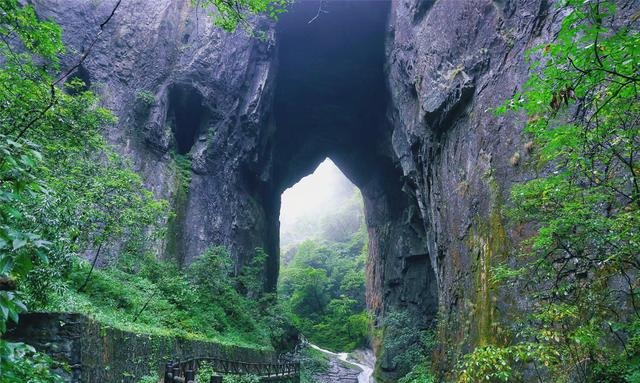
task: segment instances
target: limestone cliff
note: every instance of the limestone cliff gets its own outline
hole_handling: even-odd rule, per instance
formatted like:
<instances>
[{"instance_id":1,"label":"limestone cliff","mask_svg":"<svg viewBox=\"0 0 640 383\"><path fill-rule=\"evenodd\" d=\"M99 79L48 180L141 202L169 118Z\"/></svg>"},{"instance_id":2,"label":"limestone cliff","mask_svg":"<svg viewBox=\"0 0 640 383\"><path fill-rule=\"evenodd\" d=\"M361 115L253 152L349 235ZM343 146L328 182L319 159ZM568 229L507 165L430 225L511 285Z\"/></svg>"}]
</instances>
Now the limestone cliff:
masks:
<instances>
[{"instance_id":1,"label":"limestone cliff","mask_svg":"<svg viewBox=\"0 0 640 383\"><path fill-rule=\"evenodd\" d=\"M511 231L504 220L503 211L511 184L524 178L522 166L529 154L521 133L523 123L510 117L497 117L492 110L514 94L528 77L528 66L524 59L525 51L552 35L561 17L558 8L547 0L499 1L474 1L442 0L395 2L391 14L391 36L387 45L389 88L392 96L393 146L411 190L416 197L427 238L428 252L436 273L442 328L439 335L449 344L440 362L446 369L463 351L501 336L496 316L509 309L509 303L517 299L517 293L509 297L491 287L489 267L497 262L506 260L513 243L521 233Z\"/></svg>"},{"instance_id":2,"label":"limestone cliff","mask_svg":"<svg viewBox=\"0 0 640 383\"><path fill-rule=\"evenodd\" d=\"M124 0L77 75L88 81L120 119L107 133L109 140L130 157L156 195L172 200L177 212L160 253L189 262L211 244L225 244L242 265L259 245L271 255L265 271L266 288L273 288L278 274L278 217L281 192L307 174L328 155L363 192L369 236L368 304L380 318L390 309L409 309L420 326L430 326L439 311L443 339L450 345L439 361L448 369L460 353L500 335L495 318L515 298L490 287L489 265L505 257L520 233L508 229L501 212L510 185L526 176L521 165L529 153L520 133L523 124L493 115L492 109L514 93L527 77L524 51L553 34L561 16L550 0L477 0L327 1L322 5L328 13L318 12L319 2L300 1L275 25L260 20L268 35L262 40L247 37L242 31L229 35L213 28L203 12L197 13L186 0ZM84 51L98 32L98 25L106 18L116 1L38 0L39 14L53 17L63 25L70 50L67 66L74 62L74 51ZM394 364L381 348L380 370L393 377Z\"/></svg>"},{"instance_id":3,"label":"limestone cliff","mask_svg":"<svg viewBox=\"0 0 640 383\"><path fill-rule=\"evenodd\" d=\"M109 140L132 161L155 194L172 202L177 214L169 224L169 233L160 250L165 255L187 263L212 244L224 244L238 257L240 265L260 245L274 254L277 250L277 216L269 217L265 213L269 174L264 172L269 163L269 153L264 150L264 142L270 136L269 115L275 70L273 32L261 41L242 33L228 34L213 27L204 12L196 13L188 0L135 0L122 2L113 18L106 27L77 74L103 97L104 102L120 119L107 133ZM99 32L99 26L114 8L116 1L90 2L82 0L43 0L35 3L39 14L45 17L51 16L61 23L70 55L64 62L69 66L77 61L78 52L84 52ZM270 287L274 285L277 274L277 262L268 271ZM175 161L176 155L188 155L190 160Z\"/></svg>"}]
</instances>

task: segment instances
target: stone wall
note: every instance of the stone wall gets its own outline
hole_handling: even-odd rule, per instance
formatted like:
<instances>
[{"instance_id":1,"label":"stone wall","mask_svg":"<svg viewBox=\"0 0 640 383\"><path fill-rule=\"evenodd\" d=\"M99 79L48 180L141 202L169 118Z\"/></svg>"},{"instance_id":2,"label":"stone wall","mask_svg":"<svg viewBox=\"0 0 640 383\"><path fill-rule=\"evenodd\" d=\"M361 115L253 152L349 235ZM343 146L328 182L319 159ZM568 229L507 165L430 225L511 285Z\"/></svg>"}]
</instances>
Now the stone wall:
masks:
<instances>
[{"instance_id":1,"label":"stone wall","mask_svg":"<svg viewBox=\"0 0 640 383\"><path fill-rule=\"evenodd\" d=\"M66 381L72 383L136 383L143 376L155 373L161 373L164 365L168 360L179 360L196 356L208 356L226 359L254 362L266 362L275 360L276 355L270 352L174 337L131 333L103 325L81 314L57 313L30 313L21 316L19 326L10 330L7 335L8 340L25 342L69 365L70 371L59 371Z\"/></svg>"}]
</instances>

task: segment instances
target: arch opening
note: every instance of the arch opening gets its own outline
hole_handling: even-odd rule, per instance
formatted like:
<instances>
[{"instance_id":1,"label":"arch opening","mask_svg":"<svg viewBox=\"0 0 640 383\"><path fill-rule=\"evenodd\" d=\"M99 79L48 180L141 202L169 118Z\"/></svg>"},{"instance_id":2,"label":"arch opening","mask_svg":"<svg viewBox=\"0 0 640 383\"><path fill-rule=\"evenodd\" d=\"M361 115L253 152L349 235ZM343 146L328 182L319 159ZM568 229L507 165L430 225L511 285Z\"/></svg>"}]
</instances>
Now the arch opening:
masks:
<instances>
[{"instance_id":1,"label":"arch opening","mask_svg":"<svg viewBox=\"0 0 640 383\"><path fill-rule=\"evenodd\" d=\"M320 1L302 1L294 4L287 14L283 15L277 26L278 66L273 106L274 132L270 138L273 185L269 192L277 208L267 212L277 228L281 193L314 170L328 156L361 193L363 202L364 226L367 237L364 274L366 305L376 320L375 326L384 326L383 319L386 314L399 311L407 313L412 326L422 329L432 326L437 312L437 286L428 245L428 234L414 193L415 187L408 182L394 153L392 141L393 129L387 115L389 98L384 69L387 16L389 12L389 2L373 1L322 1L323 13L318 13ZM392 375L397 372L392 357L380 360L380 368ZM285 262L290 261L286 246L289 239L283 236L281 273L287 274ZM275 257L271 266L277 272L279 259Z\"/></svg>"},{"instance_id":2,"label":"arch opening","mask_svg":"<svg viewBox=\"0 0 640 383\"><path fill-rule=\"evenodd\" d=\"M204 131L203 126L207 121L207 110L204 104L203 96L196 90L184 85L176 84L169 91L169 107L167 113L167 120L171 127L174 137L175 149L177 153L183 155L189 153L191 149L199 137L200 133Z\"/></svg>"},{"instance_id":3,"label":"arch opening","mask_svg":"<svg viewBox=\"0 0 640 383\"><path fill-rule=\"evenodd\" d=\"M280 274L278 286L279 299L289 308L305 337L318 346L337 352L348 352L358 348L369 347L370 324L365 297L365 268L368 238L364 218L362 197L358 188L350 182L330 159L325 159L313 172L283 192L280 214Z\"/></svg>"}]
</instances>

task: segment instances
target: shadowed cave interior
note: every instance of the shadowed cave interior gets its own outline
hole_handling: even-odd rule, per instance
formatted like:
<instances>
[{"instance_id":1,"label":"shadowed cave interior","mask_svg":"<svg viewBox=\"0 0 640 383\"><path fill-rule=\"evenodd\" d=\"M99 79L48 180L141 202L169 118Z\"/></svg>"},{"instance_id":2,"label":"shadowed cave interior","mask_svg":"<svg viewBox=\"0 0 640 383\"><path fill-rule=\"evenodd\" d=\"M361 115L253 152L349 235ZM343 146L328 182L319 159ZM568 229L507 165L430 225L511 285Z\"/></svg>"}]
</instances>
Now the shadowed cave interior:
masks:
<instances>
[{"instance_id":1,"label":"shadowed cave interior","mask_svg":"<svg viewBox=\"0 0 640 383\"><path fill-rule=\"evenodd\" d=\"M437 305L436 280L426 246L425 228L414 196L395 158L391 141L392 129L388 118L389 96L384 68L389 1L301 1L292 4L288 12L282 15L276 27L277 72L270 114L272 126L260 128L268 131L264 145L270 173L267 183L262 175L262 167L250 164L243 167L239 187L250 195L264 213L264 226L244 235L248 238L256 234L262 238L262 245L269 256L264 272L266 290L275 291L279 274L280 228L279 223L281 194L304 177L312 173L325 158L330 158L351 182L362 191L369 241L369 266L367 270L367 304L374 313L381 314L386 308L383 302L397 302L428 323L434 318ZM212 105L208 105L199 91L189 84L174 84L168 91L167 121L173 129L175 150L179 154L188 154L203 133L219 120Z\"/></svg>"},{"instance_id":2,"label":"shadowed cave interior","mask_svg":"<svg viewBox=\"0 0 640 383\"><path fill-rule=\"evenodd\" d=\"M189 152L200 134L207 119L207 110L203 103L203 97L198 91L186 85L176 84L169 91L169 108L167 118L174 134L176 152L183 155Z\"/></svg>"},{"instance_id":3,"label":"shadowed cave interior","mask_svg":"<svg viewBox=\"0 0 640 383\"><path fill-rule=\"evenodd\" d=\"M393 160L390 125L387 116L389 96L385 78L385 42L390 2L376 1L304 1L295 3L289 11L281 17L277 27L278 67L274 105L276 131L272 138L274 184L267 194L266 214L277 228L281 193L310 173L328 156L338 167L362 192L369 235L368 302L370 309L379 314L383 309L383 296L402 295L398 301L428 322L434 317L437 305L435 278L424 240L424 228L413 196L405 193L402 171ZM385 270L370 265L384 265L386 257L401 257L403 270ZM279 257L271 257L269 268L277 275ZM277 255L279 245L275 242L269 252Z\"/></svg>"}]
</instances>

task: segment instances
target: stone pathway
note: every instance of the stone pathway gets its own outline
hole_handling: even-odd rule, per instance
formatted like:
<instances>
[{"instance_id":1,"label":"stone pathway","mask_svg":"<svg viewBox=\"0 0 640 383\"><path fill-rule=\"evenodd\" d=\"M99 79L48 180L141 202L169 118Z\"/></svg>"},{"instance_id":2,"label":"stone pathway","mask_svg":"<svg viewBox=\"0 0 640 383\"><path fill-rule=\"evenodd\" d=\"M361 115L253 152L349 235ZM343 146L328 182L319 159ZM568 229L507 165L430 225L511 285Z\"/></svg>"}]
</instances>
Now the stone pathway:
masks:
<instances>
[{"instance_id":1,"label":"stone pathway","mask_svg":"<svg viewBox=\"0 0 640 383\"><path fill-rule=\"evenodd\" d=\"M323 374L314 376L316 382L321 383L358 383L358 376L362 370L354 365L343 361L334 356L330 356L329 367L328 371L324 372Z\"/></svg>"},{"instance_id":2,"label":"stone pathway","mask_svg":"<svg viewBox=\"0 0 640 383\"><path fill-rule=\"evenodd\" d=\"M318 383L372 383L371 376L373 371L372 367L375 361L372 353L364 351L358 352L358 361L352 360L347 353L334 353L311 344L310 346L326 354L329 358L329 368L327 372L314 376ZM369 365L372 360L373 362Z\"/></svg>"}]
</instances>

